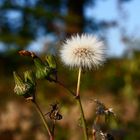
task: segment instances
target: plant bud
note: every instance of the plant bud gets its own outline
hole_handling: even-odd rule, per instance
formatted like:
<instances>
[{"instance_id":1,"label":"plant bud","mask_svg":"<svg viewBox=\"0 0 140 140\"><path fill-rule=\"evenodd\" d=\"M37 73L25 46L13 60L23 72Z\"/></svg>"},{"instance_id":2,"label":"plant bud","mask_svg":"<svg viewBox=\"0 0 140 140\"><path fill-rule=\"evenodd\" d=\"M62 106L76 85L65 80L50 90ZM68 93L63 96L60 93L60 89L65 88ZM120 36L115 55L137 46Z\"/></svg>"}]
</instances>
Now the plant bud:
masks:
<instances>
[{"instance_id":1,"label":"plant bud","mask_svg":"<svg viewBox=\"0 0 140 140\"><path fill-rule=\"evenodd\" d=\"M50 77L54 77L56 81L57 77L57 67L55 57L52 55L47 55L46 58L46 60L49 66L50 72Z\"/></svg>"},{"instance_id":2,"label":"plant bud","mask_svg":"<svg viewBox=\"0 0 140 140\"><path fill-rule=\"evenodd\" d=\"M32 84L33 85L37 84L35 82L35 77L33 72L31 71L27 71L25 72L24 73L25 82L28 82Z\"/></svg>"},{"instance_id":3,"label":"plant bud","mask_svg":"<svg viewBox=\"0 0 140 140\"><path fill-rule=\"evenodd\" d=\"M34 58L34 62L36 69L36 78L39 79L44 79L44 78L50 81L51 81L55 78L52 77L56 77L56 64L54 58L52 56L48 56L46 61L44 62L39 58L38 57Z\"/></svg>"},{"instance_id":4,"label":"plant bud","mask_svg":"<svg viewBox=\"0 0 140 140\"><path fill-rule=\"evenodd\" d=\"M35 95L35 84L33 84L33 81L29 79L31 78L27 77L27 71L25 75L26 75L26 80L22 79L15 71L13 74L14 75L15 85L14 91L17 95L22 96L24 96L27 100L29 98L33 100Z\"/></svg>"},{"instance_id":5,"label":"plant bud","mask_svg":"<svg viewBox=\"0 0 140 140\"><path fill-rule=\"evenodd\" d=\"M46 57L46 61L50 68L55 69L56 69L56 62L55 57L51 55L47 55Z\"/></svg>"},{"instance_id":6,"label":"plant bud","mask_svg":"<svg viewBox=\"0 0 140 140\"><path fill-rule=\"evenodd\" d=\"M37 57L37 58L34 59L34 63L36 68L36 77L37 79L41 79L45 78L49 76L49 66L44 64L41 59Z\"/></svg>"}]
</instances>

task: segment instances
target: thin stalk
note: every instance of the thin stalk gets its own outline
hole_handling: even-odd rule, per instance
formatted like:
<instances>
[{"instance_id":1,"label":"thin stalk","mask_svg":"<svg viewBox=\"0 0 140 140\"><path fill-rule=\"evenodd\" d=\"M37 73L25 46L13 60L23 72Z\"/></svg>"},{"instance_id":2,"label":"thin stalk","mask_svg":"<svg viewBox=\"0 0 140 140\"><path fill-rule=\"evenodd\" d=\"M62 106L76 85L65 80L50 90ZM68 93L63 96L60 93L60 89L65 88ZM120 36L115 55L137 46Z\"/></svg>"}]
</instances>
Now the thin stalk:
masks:
<instances>
[{"instance_id":1,"label":"thin stalk","mask_svg":"<svg viewBox=\"0 0 140 140\"><path fill-rule=\"evenodd\" d=\"M81 114L82 123L83 127L84 135L85 140L88 140L88 136L87 129L86 122L83 109L81 102L80 96L76 98L77 100L77 102L79 106Z\"/></svg>"},{"instance_id":2,"label":"thin stalk","mask_svg":"<svg viewBox=\"0 0 140 140\"><path fill-rule=\"evenodd\" d=\"M61 82L58 80L54 80L53 78L53 82L57 83L58 84L64 88L68 91L69 91L69 93L73 96L75 96L75 94L72 90L67 87L65 86L67 85L65 85Z\"/></svg>"},{"instance_id":3,"label":"thin stalk","mask_svg":"<svg viewBox=\"0 0 140 140\"><path fill-rule=\"evenodd\" d=\"M78 77L77 84L76 97L80 96L79 95L80 87L81 75L81 71L82 71L81 67L79 68Z\"/></svg>"},{"instance_id":4,"label":"thin stalk","mask_svg":"<svg viewBox=\"0 0 140 140\"><path fill-rule=\"evenodd\" d=\"M84 133L84 136L85 140L88 140L88 136L86 122L83 109L81 102L80 95L79 96L80 90L80 86L81 76L82 68L79 68L78 77L77 83L77 87L76 94L74 93L76 92L74 92L68 88L61 82L57 80L55 80L53 79L52 81L58 84L69 91L72 96L76 96L76 98L74 99L76 99L80 109L82 121Z\"/></svg>"},{"instance_id":5,"label":"thin stalk","mask_svg":"<svg viewBox=\"0 0 140 140\"><path fill-rule=\"evenodd\" d=\"M52 135L46 120L43 113L42 112L39 106L36 101L33 101L33 103L37 111L40 116L41 119L43 123L50 138L50 140L54 140L53 136Z\"/></svg>"},{"instance_id":6,"label":"thin stalk","mask_svg":"<svg viewBox=\"0 0 140 140\"><path fill-rule=\"evenodd\" d=\"M56 120L53 120L52 131L51 130L52 133L53 138L54 136L55 130Z\"/></svg>"},{"instance_id":7,"label":"thin stalk","mask_svg":"<svg viewBox=\"0 0 140 140\"><path fill-rule=\"evenodd\" d=\"M83 69L79 68L78 76L77 85L76 95L76 99L80 109L82 122L83 127L84 135L85 140L88 140L88 136L86 122L83 109L81 102L80 96L79 92L80 94L80 86L81 76L81 72L82 70Z\"/></svg>"}]
</instances>

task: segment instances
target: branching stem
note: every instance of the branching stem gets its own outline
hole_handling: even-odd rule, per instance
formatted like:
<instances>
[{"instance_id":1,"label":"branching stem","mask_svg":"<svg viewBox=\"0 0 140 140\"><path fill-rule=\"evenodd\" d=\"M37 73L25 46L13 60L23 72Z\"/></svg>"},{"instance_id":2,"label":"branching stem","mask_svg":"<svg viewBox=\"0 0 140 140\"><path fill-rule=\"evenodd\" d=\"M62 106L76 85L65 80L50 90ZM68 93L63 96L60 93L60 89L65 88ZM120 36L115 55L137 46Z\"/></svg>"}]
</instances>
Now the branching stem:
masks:
<instances>
[{"instance_id":1,"label":"branching stem","mask_svg":"<svg viewBox=\"0 0 140 140\"><path fill-rule=\"evenodd\" d=\"M83 109L81 102L80 95L80 86L81 76L82 68L79 68L78 76L77 85L76 93L74 92L68 88L61 82L57 80L54 80L52 81L58 84L69 91L72 96L77 97L75 98L77 102L80 109L82 122L83 127L84 135L85 140L88 140L88 134L87 129L86 122Z\"/></svg>"}]
</instances>

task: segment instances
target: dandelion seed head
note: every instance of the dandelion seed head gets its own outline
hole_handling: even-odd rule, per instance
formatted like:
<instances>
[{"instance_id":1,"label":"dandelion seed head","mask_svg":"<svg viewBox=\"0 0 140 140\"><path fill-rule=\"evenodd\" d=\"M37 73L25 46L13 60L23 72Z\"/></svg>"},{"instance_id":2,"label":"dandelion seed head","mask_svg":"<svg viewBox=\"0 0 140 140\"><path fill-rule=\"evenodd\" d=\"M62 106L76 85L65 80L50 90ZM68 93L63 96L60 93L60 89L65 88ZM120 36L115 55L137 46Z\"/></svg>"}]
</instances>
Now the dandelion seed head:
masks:
<instances>
[{"instance_id":1,"label":"dandelion seed head","mask_svg":"<svg viewBox=\"0 0 140 140\"><path fill-rule=\"evenodd\" d=\"M62 46L62 49L60 51L61 58L64 64L69 66L72 67L81 67L85 69L91 69L92 67L97 68L104 63L105 59L106 59L105 54L105 50L106 50L104 45L103 42L99 41L96 37L92 35L82 34L81 36L77 35L76 36L72 36L71 38L66 40Z\"/></svg>"}]
</instances>

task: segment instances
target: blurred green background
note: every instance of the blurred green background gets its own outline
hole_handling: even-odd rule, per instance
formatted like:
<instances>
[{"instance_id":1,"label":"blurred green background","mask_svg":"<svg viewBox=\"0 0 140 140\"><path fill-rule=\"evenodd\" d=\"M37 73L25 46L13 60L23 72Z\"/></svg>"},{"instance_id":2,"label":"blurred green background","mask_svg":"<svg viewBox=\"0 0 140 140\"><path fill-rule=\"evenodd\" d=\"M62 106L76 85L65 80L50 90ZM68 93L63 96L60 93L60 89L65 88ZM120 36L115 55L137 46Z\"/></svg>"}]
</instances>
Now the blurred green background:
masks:
<instances>
[{"instance_id":1,"label":"blurred green background","mask_svg":"<svg viewBox=\"0 0 140 140\"><path fill-rule=\"evenodd\" d=\"M47 138L41 122L33 106L22 98L15 95L13 91L14 87L13 71L17 71L21 76L23 71L33 67L32 60L28 58L19 56L18 51L23 49L32 50L36 52L42 58L48 53L56 55L58 62L58 76L60 80L74 90L76 89L77 71L75 70L70 70L64 66L59 59L58 52L63 40L73 34L86 32L98 35L105 43L108 48L109 48L108 59L104 66L98 70L87 72L82 75L81 90L82 100L88 124L92 129L94 114L95 116L95 104L92 100L97 98L107 106L113 108L113 109L117 116L117 122L112 122L109 124L108 131L112 133L116 140L140 140L140 80L140 54L139 50L140 40L137 33L140 26L136 26L136 32L130 32L130 27L134 26L135 20L129 24L126 22L129 15L129 7L126 12L126 5L132 6L138 0L53 0L0 0L0 140L46 140ZM41 81L37 81L37 99L44 113L48 112L51 103L58 101L60 104L60 110L64 118L56 124L56 140L76 140L81 139L81 129L78 125L79 113L74 100L67 94L65 89L47 81L39 80ZM117 17L112 17L112 13L111 8L115 5ZM94 9L97 9L98 5L107 6L107 10L100 8L94 13ZM131 9L137 18L138 20L138 14L135 9ZM118 38L118 33L115 31L119 32L119 39L118 43L115 39ZM122 46L125 48L121 54L120 51L122 51ZM113 18L106 19L103 17L111 17ZM113 36L109 31L114 31ZM114 4L110 3L110 1L114 1ZM98 15L103 15L99 19ZM111 39L114 42L110 42ZM114 55L115 53L120 55Z\"/></svg>"}]
</instances>

